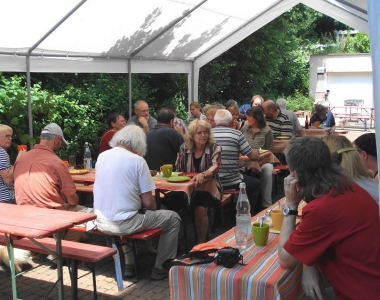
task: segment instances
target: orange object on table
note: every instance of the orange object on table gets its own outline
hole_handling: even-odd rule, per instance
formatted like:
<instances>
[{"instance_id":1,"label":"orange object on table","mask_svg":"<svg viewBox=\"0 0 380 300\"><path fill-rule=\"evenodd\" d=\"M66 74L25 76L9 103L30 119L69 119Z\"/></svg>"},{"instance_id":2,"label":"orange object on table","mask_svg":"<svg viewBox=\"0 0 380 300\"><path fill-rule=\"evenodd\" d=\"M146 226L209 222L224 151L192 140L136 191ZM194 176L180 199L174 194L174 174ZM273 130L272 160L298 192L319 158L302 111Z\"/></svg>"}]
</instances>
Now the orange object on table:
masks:
<instances>
[{"instance_id":1,"label":"orange object on table","mask_svg":"<svg viewBox=\"0 0 380 300\"><path fill-rule=\"evenodd\" d=\"M23 151L27 151L27 145L21 144L23 145L18 145L18 152Z\"/></svg>"}]
</instances>

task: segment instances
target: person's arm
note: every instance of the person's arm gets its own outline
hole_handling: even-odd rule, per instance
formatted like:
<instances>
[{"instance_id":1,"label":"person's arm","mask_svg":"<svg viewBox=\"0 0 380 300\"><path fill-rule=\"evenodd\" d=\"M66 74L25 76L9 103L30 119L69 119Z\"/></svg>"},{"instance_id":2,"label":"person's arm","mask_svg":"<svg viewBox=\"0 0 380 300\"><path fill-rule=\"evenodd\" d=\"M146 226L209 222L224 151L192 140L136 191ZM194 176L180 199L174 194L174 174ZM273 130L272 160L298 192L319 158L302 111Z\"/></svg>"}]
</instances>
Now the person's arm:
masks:
<instances>
[{"instance_id":1,"label":"person's arm","mask_svg":"<svg viewBox=\"0 0 380 300\"><path fill-rule=\"evenodd\" d=\"M14 166L11 166L11 167L0 172L0 176L1 176L5 184L7 185L11 184L14 180ZM17 156L16 159L16 161L24 154L27 152L25 151L20 151Z\"/></svg>"},{"instance_id":2,"label":"person's arm","mask_svg":"<svg viewBox=\"0 0 380 300\"><path fill-rule=\"evenodd\" d=\"M79 198L77 194L76 193L70 196L65 196L66 198L66 202L71 206L79 205L78 204L79 202Z\"/></svg>"},{"instance_id":3,"label":"person's arm","mask_svg":"<svg viewBox=\"0 0 380 300\"><path fill-rule=\"evenodd\" d=\"M255 149L255 148L247 155L250 160L254 161L258 159L260 155L260 153L259 149Z\"/></svg>"},{"instance_id":4,"label":"person's arm","mask_svg":"<svg viewBox=\"0 0 380 300\"><path fill-rule=\"evenodd\" d=\"M296 215L290 215L284 216L283 223L281 229L279 241L278 246L278 251L279 261L280 265L284 268L294 268L299 261L293 256L284 249L284 244L288 241L290 236L295 230L296 219ZM286 205L289 206L293 210L297 210L299 204L302 198L299 194L298 180L296 178L294 172L290 172L292 173L284 179L284 188L286 201Z\"/></svg>"},{"instance_id":5,"label":"person's arm","mask_svg":"<svg viewBox=\"0 0 380 300\"><path fill-rule=\"evenodd\" d=\"M274 143L273 134L271 129L270 128L265 137L265 146L264 144L265 149L269 150L273 150L274 148Z\"/></svg>"},{"instance_id":6,"label":"person's arm","mask_svg":"<svg viewBox=\"0 0 380 300\"><path fill-rule=\"evenodd\" d=\"M209 168L193 177L193 182L194 182L196 186L200 185L205 181L211 180L213 176L218 172L221 167L221 147L219 146L215 146L214 144L214 150L212 154L211 155L211 165Z\"/></svg>"},{"instance_id":7,"label":"person's arm","mask_svg":"<svg viewBox=\"0 0 380 300\"><path fill-rule=\"evenodd\" d=\"M146 118L144 117L139 117L138 121L141 125L142 126L145 133L147 133L149 130L148 122Z\"/></svg>"},{"instance_id":8,"label":"person's arm","mask_svg":"<svg viewBox=\"0 0 380 300\"><path fill-rule=\"evenodd\" d=\"M144 207L149 210L154 211L156 211L156 203L151 191L143 193L140 196Z\"/></svg>"},{"instance_id":9,"label":"person's arm","mask_svg":"<svg viewBox=\"0 0 380 300\"><path fill-rule=\"evenodd\" d=\"M319 300L323 300L323 288L319 271L316 265L310 267L306 265L303 265L302 282L303 289L306 295L313 299Z\"/></svg>"}]
</instances>

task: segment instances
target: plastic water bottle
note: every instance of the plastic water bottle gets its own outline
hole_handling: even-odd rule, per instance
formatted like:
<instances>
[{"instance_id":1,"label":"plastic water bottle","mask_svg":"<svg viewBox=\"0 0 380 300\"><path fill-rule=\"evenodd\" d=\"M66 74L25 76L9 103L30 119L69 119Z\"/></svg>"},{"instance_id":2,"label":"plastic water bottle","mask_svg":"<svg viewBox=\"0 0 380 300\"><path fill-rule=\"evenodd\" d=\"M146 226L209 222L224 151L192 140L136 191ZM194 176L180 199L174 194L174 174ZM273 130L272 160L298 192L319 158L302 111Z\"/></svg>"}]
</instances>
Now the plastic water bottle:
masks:
<instances>
[{"instance_id":1,"label":"plastic water bottle","mask_svg":"<svg viewBox=\"0 0 380 300\"><path fill-rule=\"evenodd\" d=\"M236 217L236 225L238 229L242 229L246 231L247 236L247 240L251 239L252 237L251 222L250 205L246 192L246 186L244 182L243 182L239 184L240 191L236 208L237 212Z\"/></svg>"},{"instance_id":2,"label":"plastic water bottle","mask_svg":"<svg viewBox=\"0 0 380 300\"><path fill-rule=\"evenodd\" d=\"M91 151L88 142L85 142L84 159L84 168L88 170L91 170L92 168L92 162Z\"/></svg>"}]
</instances>

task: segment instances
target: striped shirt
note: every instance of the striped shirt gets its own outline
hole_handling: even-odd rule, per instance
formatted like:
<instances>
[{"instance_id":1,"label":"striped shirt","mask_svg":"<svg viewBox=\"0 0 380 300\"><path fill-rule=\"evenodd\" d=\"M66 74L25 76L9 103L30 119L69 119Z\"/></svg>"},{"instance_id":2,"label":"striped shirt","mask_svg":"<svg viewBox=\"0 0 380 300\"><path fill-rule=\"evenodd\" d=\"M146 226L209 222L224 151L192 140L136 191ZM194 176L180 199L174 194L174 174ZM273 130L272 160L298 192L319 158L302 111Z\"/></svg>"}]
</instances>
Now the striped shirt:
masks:
<instances>
[{"instance_id":1,"label":"striped shirt","mask_svg":"<svg viewBox=\"0 0 380 300\"><path fill-rule=\"evenodd\" d=\"M13 181L10 185L5 184L2 177L0 175L0 202L5 203L11 203L15 204L14 185ZM10 163L10 159L8 154L7 153L4 149L0 147L0 171L3 171L11 168L12 166Z\"/></svg>"},{"instance_id":2,"label":"striped shirt","mask_svg":"<svg viewBox=\"0 0 380 300\"><path fill-rule=\"evenodd\" d=\"M292 136L293 127L287 115L280 111L276 119L273 119L266 117L265 118L269 127L271 128L274 137L279 136Z\"/></svg>"},{"instance_id":3,"label":"striped shirt","mask_svg":"<svg viewBox=\"0 0 380 300\"><path fill-rule=\"evenodd\" d=\"M175 117L173 123L174 126L178 127L183 128L183 132L186 133L187 129L187 127L185 123L181 118Z\"/></svg>"},{"instance_id":4,"label":"striped shirt","mask_svg":"<svg viewBox=\"0 0 380 300\"><path fill-rule=\"evenodd\" d=\"M221 158L222 166L219 172L220 179L223 186L228 186L236 184L242 182L242 177L239 170L239 157L240 153L243 155L247 155L252 152L253 149L251 147L248 143L244 136L240 131L223 126L218 126L214 128L213 127L212 132L216 141L222 148L222 153Z\"/></svg>"}]
</instances>

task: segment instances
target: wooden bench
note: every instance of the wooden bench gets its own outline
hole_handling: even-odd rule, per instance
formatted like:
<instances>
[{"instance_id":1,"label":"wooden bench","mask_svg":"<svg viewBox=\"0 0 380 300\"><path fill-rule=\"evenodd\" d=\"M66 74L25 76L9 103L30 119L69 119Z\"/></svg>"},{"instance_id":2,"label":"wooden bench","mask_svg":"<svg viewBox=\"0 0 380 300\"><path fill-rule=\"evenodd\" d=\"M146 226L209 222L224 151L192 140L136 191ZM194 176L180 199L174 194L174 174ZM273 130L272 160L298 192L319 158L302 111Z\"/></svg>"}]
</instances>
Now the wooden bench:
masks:
<instances>
[{"instance_id":1,"label":"wooden bench","mask_svg":"<svg viewBox=\"0 0 380 300\"><path fill-rule=\"evenodd\" d=\"M108 247L62 240L62 257L71 260L71 299L78 299L78 286L77 282L78 278L78 262L82 261L91 263L91 269L93 280L93 287L94 299L97 299L96 279L95 270L95 264L105 258L116 254L116 249ZM15 248L18 248L44 254L50 254L49 252L42 248L31 240L27 238L22 238L13 240L13 244ZM37 239L38 243L45 247L51 252L55 253L56 249L56 242L54 238L44 238L42 239ZM5 235L0 232L0 245L6 245Z\"/></svg>"},{"instance_id":2,"label":"wooden bench","mask_svg":"<svg viewBox=\"0 0 380 300\"><path fill-rule=\"evenodd\" d=\"M147 241L152 239L155 237L160 235L164 230L160 227L136 233L129 235L109 235L98 230L86 231L86 228L82 227L74 227L69 230L89 233L94 234L102 235L106 237L107 245L113 248L116 252L114 256L115 266L116 279L119 291L121 291L128 287L123 285L123 271L125 266L125 262L124 253L122 249L122 246L127 244L130 240L132 241L133 253L135 259L135 263L136 281L131 284L138 282L139 280L137 262L136 255L137 257L136 244L136 240L140 240Z\"/></svg>"}]
</instances>

